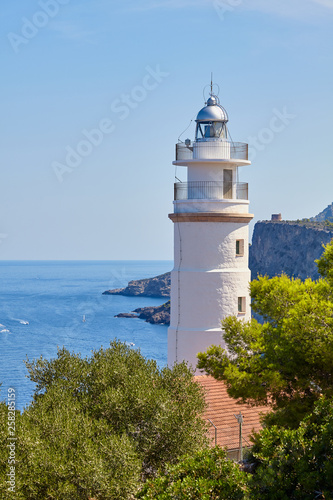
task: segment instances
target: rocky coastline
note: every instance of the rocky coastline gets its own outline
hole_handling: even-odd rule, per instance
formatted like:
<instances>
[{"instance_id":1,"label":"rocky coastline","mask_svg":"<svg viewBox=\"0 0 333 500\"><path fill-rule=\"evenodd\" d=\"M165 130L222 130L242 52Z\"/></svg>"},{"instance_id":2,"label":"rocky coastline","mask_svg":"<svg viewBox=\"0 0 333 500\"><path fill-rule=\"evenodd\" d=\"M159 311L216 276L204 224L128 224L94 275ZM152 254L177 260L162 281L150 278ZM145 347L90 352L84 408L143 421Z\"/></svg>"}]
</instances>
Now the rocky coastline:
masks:
<instances>
[{"instance_id":1,"label":"rocky coastline","mask_svg":"<svg viewBox=\"0 0 333 500\"><path fill-rule=\"evenodd\" d=\"M159 306L154 306L138 308L133 311L134 312L128 313L119 313L114 317L121 318L135 318L142 319L152 324L157 324L170 325L170 300L165 303Z\"/></svg>"},{"instance_id":2,"label":"rocky coastline","mask_svg":"<svg viewBox=\"0 0 333 500\"><path fill-rule=\"evenodd\" d=\"M319 278L317 267L314 261L319 258L323 252L323 245L331 241L333 237L333 203L323 212L314 218L294 221L261 221L256 223L253 234L252 242L249 253L249 267L251 271L252 279L254 279L259 275L265 275L272 277L284 273L290 277L305 279L309 277L315 280ZM171 277L170 272L152 278L130 281L126 287L103 292L104 295L115 295L138 296L161 298L170 298L171 284ZM155 306L139 308L129 313L120 313L115 317L124 318L139 318L151 323L168 325L170 321L170 300L159 306Z\"/></svg>"},{"instance_id":3,"label":"rocky coastline","mask_svg":"<svg viewBox=\"0 0 333 500\"><path fill-rule=\"evenodd\" d=\"M138 280L129 281L127 287L116 289L104 291L102 295L116 295L135 296L156 297L154 298L165 297L170 297L170 293L171 281L170 272L151 278Z\"/></svg>"}]
</instances>

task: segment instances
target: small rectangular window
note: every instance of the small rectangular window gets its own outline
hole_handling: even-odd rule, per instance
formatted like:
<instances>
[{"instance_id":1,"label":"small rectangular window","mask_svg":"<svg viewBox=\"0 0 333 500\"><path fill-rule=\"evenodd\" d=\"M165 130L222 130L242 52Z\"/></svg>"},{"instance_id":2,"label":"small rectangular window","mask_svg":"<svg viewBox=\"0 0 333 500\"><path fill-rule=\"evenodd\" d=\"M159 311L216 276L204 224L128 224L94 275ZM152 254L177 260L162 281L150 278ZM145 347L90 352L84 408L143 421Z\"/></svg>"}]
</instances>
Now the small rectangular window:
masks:
<instances>
[{"instance_id":1,"label":"small rectangular window","mask_svg":"<svg viewBox=\"0 0 333 500\"><path fill-rule=\"evenodd\" d=\"M245 313L246 311L246 298L244 297L238 297L238 312L241 313Z\"/></svg>"},{"instance_id":2,"label":"small rectangular window","mask_svg":"<svg viewBox=\"0 0 333 500\"><path fill-rule=\"evenodd\" d=\"M240 240L236 240L236 256L243 256L244 254L244 239Z\"/></svg>"},{"instance_id":3,"label":"small rectangular window","mask_svg":"<svg viewBox=\"0 0 333 500\"><path fill-rule=\"evenodd\" d=\"M233 183L233 171L230 169L224 169L223 172L223 198L226 199L232 199Z\"/></svg>"}]
</instances>

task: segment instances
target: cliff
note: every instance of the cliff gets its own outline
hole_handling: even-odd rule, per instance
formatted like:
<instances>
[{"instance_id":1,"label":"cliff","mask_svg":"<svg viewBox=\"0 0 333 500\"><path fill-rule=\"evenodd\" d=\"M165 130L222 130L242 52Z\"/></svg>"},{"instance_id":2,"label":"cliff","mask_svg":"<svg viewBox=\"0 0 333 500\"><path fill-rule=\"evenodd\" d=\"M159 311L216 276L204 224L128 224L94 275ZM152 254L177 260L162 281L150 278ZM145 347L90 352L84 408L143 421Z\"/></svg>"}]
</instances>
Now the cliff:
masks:
<instances>
[{"instance_id":1,"label":"cliff","mask_svg":"<svg viewBox=\"0 0 333 500\"><path fill-rule=\"evenodd\" d=\"M267 275L271 277L284 273L291 277L298 277L304 280L308 277L318 280L319 274L314 260L320 258L323 252L322 245L330 242L333 237L333 227L324 223L320 223L305 221L284 221L278 222L262 221L256 223L253 234L252 243L250 247L249 264L251 271L252 279L256 278L258 274Z\"/></svg>"},{"instance_id":2,"label":"cliff","mask_svg":"<svg viewBox=\"0 0 333 500\"><path fill-rule=\"evenodd\" d=\"M316 216L310 219L310 221L318 221L316 222L326 221L333 222L333 203L330 205L320 213Z\"/></svg>"}]
</instances>

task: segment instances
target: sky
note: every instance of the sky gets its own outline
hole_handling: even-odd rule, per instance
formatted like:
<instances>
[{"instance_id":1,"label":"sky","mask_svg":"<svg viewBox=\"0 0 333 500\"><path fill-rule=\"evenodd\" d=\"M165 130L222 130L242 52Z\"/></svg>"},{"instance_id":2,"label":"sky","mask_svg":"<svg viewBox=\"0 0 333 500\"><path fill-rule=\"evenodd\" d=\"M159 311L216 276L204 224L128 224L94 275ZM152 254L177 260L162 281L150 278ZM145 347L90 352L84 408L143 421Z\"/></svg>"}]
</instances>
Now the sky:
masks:
<instances>
[{"instance_id":1,"label":"sky","mask_svg":"<svg viewBox=\"0 0 333 500\"><path fill-rule=\"evenodd\" d=\"M194 139L193 120L203 105L212 71L221 103L228 110L230 131L233 141L249 142L252 166L242 167L240 180L249 183L250 212L254 214L254 221L270 219L272 213L282 213L282 218L290 220L314 216L333 201L332 89L333 85L333 0L38 0L17 0L2 4L0 34L2 115L1 128L0 260L171 260L173 256L173 225L168 216L172 209L174 175L184 179L186 169L172 166L177 137Z\"/></svg>"}]
</instances>

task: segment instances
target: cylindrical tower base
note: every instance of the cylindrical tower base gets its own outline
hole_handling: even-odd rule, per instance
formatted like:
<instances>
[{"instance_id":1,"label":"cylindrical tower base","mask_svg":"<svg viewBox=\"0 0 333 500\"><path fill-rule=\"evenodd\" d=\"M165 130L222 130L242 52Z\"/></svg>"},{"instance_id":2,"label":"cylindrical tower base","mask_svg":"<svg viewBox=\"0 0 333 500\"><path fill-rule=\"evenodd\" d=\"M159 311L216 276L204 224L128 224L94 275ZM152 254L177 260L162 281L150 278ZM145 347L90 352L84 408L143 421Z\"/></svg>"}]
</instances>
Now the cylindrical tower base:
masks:
<instances>
[{"instance_id":1,"label":"cylindrical tower base","mask_svg":"<svg viewBox=\"0 0 333 500\"><path fill-rule=\"evenodd\" d=\"M225 345L223 338L223 334L222 329L199 330L191 329L179 329L171 327L168 330L168 366L171 367L176 363L182 362L184 360L194 369L196 369L197 361L197 353L206 351L210 345Z\"/></svg>"},{"instance_id":2,"label":"cylindrical tower base","mask_svg":"<svg viewBox=\"0 0 333 500\"><path fill-rule=\"evenodd\" d=\"M254 217L244 211L237 212L186 212L169 215L174 223L174 234L175 266L171 274L171 319L168 334L168 366L185 361L196 368L198 352L205 352L210 345L225 345L224 341L221 321L232 314L243 320L249 320L251 316L249 290L250 272L248 268L248 222ZM225 205L221 203L221 209Z\"/></svg>"}]
</instances>

